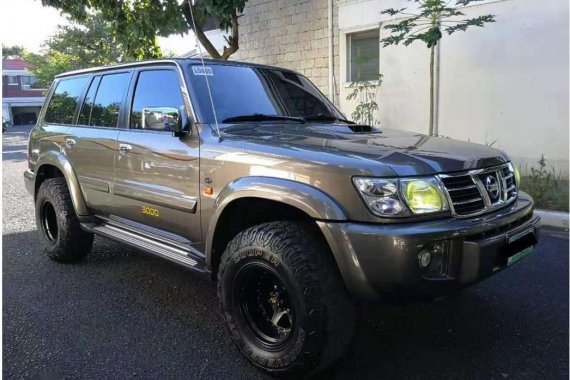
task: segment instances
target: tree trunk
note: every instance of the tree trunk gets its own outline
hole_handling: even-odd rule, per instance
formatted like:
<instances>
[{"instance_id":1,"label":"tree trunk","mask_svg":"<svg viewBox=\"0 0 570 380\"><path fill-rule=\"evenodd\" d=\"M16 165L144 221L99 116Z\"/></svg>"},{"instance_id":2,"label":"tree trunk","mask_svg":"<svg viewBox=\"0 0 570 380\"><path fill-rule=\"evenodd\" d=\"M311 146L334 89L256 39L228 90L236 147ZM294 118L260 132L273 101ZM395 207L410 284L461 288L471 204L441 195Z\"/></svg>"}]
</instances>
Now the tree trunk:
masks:
<instances>
[{"instance_id":1,"label":"tree trunk","mask_svg":"<svg viewBox=\"0 0 570 380\"><path fill-rule=\"evenodd\" d=\"M429 124L429 131L428 135L433 137L434 127L434 66L435 48L434 44L430 49L430 101Z\"/></svg>"},{"instance_id":2,"label":"tree trunk","mask_svg":"<svg viewBox=\"0 0 570 380\"><path fill-rule=\"evenodd\" d=\"M193 30L199 42L213 59L219 59L226 60L235 52L239 49L238 15L236 9L233 9L231 13L231 35L227 38L225 38L229 46L224 46L222 55L220 54L205 34L200 25L197 24L192 18L192 14L190 10L191 4L191 0L186 0L181 6L182 12L190 29Z\"/></svg>"}]
</instances>

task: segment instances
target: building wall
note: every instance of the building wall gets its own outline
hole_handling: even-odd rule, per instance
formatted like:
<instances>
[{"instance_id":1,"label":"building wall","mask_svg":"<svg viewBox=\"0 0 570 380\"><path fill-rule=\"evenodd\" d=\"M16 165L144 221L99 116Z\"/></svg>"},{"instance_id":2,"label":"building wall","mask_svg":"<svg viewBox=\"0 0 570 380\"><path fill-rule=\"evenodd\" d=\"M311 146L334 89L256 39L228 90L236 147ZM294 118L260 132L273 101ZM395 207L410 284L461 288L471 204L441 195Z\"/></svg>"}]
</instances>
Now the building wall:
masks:
<instances>
[{"instance_id":1,"label":"building wall","mask_svg":"<svg viewBox=\"0 0 570 380\"><path fill-rule=\"evenodd\" d=\"M464 13L469 17L490 13L496 15L496 23L443 38L439 47L438 67L439 73L437 111L437 126L439 134L457 139L490 144L505 151L522 167L534 165L541 154L545 155L547 162L568 174L568 100L568 2L559 0L489 0L463 8ZM393 128L425 133L428 129L429 113L429 52L425 45L415 43L408 47L380 47L379 68L384 80L378 92L380 110L377 115L382 127ZM378 29L381 39L388 34L379 28L392 20L379 12L390 7L406 7L413 3L403 0L339 0L340 58L340 107L348 116L355 105L345 100L349 92L346 71L347 50L346 45L347 35L356 31Z\"/></svg>"},{"instance_id":2,"label":"building wall","mask_svg":"<svg viewBox=\"0 0 570 380\"><path fill-rule=\"evenodd\" d=\"M7 121L11 124L15 123L14 115L32 111L37 117L40 109L44 102L45 98L43 89L35 89L25 88L22 84L22 76L30 77L34 75L24 67L15 70L5 69L3 67L2 74L2 119ZM16 78L16 83L8 84L8 76ZM25 65L22 60L21 64ZM3 66L5 62L3 61Z\"/></svg>"},{"instance_id":3,"label":"building wall","mask_svg":"<svg viewBox=\"0 0 570 380\"><path fill-rule=\"evenodd\" d=\"M292 69L304 74L319 87L324 94L329 95L328 32L328 0L249 0L246 4L243 15L240 19L240 49L229 59L272 65ZM338 100L338 89L339 61L338 52L339 42L337 1L335 0L333 8L333 37L335 91L333 96L334 100Z\"/></svg>"},{"instance_id":4,"label":"building wall","mask_svg":"<svg viewBox=\"0 0 570 380\"><path fill-rule=\"evenodd\" d=\"M21 76L32 76L34 75L27 71L24 72L25 75L21 75L9 73L9 70L4 70L2 77L2 98L13 97L37 97L43 95L43 89L24 89L21 83ZM17 83L12 84L8 83L8 76L16 77Z\"/></svg>"}]
</instances>

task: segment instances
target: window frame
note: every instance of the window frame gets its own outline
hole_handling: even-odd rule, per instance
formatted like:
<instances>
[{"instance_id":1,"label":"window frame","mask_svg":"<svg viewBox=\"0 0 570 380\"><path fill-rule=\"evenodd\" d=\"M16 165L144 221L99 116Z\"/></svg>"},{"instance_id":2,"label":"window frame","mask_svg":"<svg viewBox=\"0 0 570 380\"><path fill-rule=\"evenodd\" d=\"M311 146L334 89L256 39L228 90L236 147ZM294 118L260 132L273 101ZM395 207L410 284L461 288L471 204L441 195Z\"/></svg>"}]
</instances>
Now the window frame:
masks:
<instances>
[{"instance_id":1,"label":"window frame","mask_svg":"<svg viewBox=\"0 0 570 380\"><path fill-rule=\"evenodd\" d=\"M127 103L127 98L133 79L133 70L125 69L121 70L102 71L88 74L91 77L89 83L85 88L80 98L81 102L80 106L76 109L72 125L76 127L86 128L107 129L116 130L125 129L125 117L124 113ZM118 127L111 127L96 125L91 125L79 124L79 117L90 88L94 81L99 77L97 88L93 101L95 101L99 88L104 76L109 75L122 74L125 73L129 73L130 75L126 88L122 97L118 117ZM90 113L88 123L90 123L91 115L91 110Z\"/></svg>"},{"instance_id":2,"label":"window frame","mask_svg":"<svg viewBox=\"0 0 570 380\"><path fill-rule=\"evenodd\" d=\"M8 80L6 82L8 86L16 86L20 85L20 81L18 80L18 76L16 75L6 75L7 79ZM12 82L11 84L10 80L12 77L14 80L13 84Z\"/></svg>"},{"instance_id":3,"label":"window frame","mask_svg":"<svg viewBox=\"0 0 570 380\"><path fill-rule=\"evenodd\" d=\"M378 40L378 70L379 72L380 60L380 44L381 40L380 35L380 28L375 27L370 29L360 30L348 33L345 34L346 38L346 78L346 83L348 84L355 83L355 81L352 77L352 43L354 36L370 37L375 36ZM373 83L378 83L378 79L372 79L366 81Z\"/></svg>"},{"instance_id":4,"label":"window frame","mask_svg":"<svg viewBox=\"0 0 570 380\"><path fill-rule=\"evenodd\" d=\"M143 66L135 68L131 81L131 85L128 92L127 105L129 107L125 107L126 114L125 115L125 129L131 132L168 134L172 136L173 131L163 131L147 129L131 128L131 121L132 109L134 102L135 93L141 73L147 71L173 71L178 79L179 88L181 97L184 103L184 94L183 90L184 82L176 65L157 65L155 66ZM182 113L187 111L180 110ZM183 118L188 116L182 115ZM186 105L184 104L185 109L186 109Z\"/></svg>"},{"instance_id":5,"label":"window frame","mask_svg":"<svg viewBox=\"0 0 570 380\"><path fill-rule=\"evenodd\" d=\"M22 75L24 76L20 76L20 81L22 88L22 90L29 91L35 91L42 90L42 88L38 87L33 87L40 82L39 81L37 77L38 76L32 75ZM29 83L23 83L25 79ZM24 86L28 86L25 89ZM32 81L33 79L33 83L31 83Z\"/></svg>"},{"instance_id":6,"label":"window frame","mask_svg":"<svg viewBox=\"0 0 570 380\"><path fill-rule=\"evenodd\" d=\"M96 96L101 80L102 75L98 74L94 74L93 76L92 74L89 83L89 85L85 88L84 92L81 97L82 100L81 105L78 109L76 117L74 120L74 124L72 125L79 127L91 127L90 125L80 124L79 123L79 117L83 108L85 104L87 94L88 94L91 87L95 81L98 81L97 86L97 91L95 92L95 96ZM88 122L90 121L91 115L92 105L89 113ZM94 101L95 97L93 100Z\"/></svg>"}]
</instances>

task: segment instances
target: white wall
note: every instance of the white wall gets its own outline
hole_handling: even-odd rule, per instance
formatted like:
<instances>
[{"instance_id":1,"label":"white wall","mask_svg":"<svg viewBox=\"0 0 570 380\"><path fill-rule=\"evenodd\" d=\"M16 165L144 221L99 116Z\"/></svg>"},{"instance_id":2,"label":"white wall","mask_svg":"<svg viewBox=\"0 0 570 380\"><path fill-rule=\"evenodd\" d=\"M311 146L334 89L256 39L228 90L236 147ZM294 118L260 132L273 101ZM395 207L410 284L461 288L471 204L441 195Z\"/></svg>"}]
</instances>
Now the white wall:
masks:
<instances>
[{"instance_id":1,"label":"white wall","mask_svg":"<svg viewBox=\"0 0 570 380\"><path fill-rule=\"evenodd\" d=\"M481 143L496 141L495 146L507 152L518 164L534 163L543 153L548 162L564 172L568 173L568 130L569 126L568 105L568 0L498 0L469 6L462 10L469 17L490 13L496 15L496 23L444 37L439 48L439 79L438 130L440 135ZM384 75L384 82L379 92L380 111L377 116L383 127L427 133L429 113L429 50L419 42L407 47L380 47L379 71ZM341 109L349 115L354 105L344 100L350 91L346 86L346 34L356 31L377 28L380 23L391 21L380 11L392 7L404 7L414 4L404 0L341 0L339 6L341 91ZM381 39L388 34L381 30Z\"/></svg>"}]
</instances>

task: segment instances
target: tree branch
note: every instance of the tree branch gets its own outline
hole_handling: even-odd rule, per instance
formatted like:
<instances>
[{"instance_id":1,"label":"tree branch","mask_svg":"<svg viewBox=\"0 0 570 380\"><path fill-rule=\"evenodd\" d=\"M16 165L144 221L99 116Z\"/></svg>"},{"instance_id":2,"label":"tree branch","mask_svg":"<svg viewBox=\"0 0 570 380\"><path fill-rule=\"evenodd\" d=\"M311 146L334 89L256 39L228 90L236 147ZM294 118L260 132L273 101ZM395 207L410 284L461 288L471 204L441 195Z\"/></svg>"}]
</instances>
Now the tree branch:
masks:
<instances>
[{"instance_id":1,"label":"tree branch","mask_svg":"<svg viewBox=\"0 0 570 380\"><path fill-rule=\"evenodd\" d=\"M237 12L234 7L231 12L231 36L225 40L228 41L228 47L224 46L222 55L220 59L226 60L234 53L239 49L239 34L238 17Z\"/></svg>"},{"instance_id":2,"label":"tree branch","mask_svg":"<svg viewBox=\"0 0 570 380\"><path fill-rule=\"evenodd\" d=\"M192 13L190 10L191 5L190 2L192 0L187 0L181 5L181 9L185 18L187 24L194 32L198 40L206 50L211 57L215 59L228 59L222 57L203 31L200 25L192 19ZM224 50L225 53L225 47Z\"/></svg>"}]
</instances>

